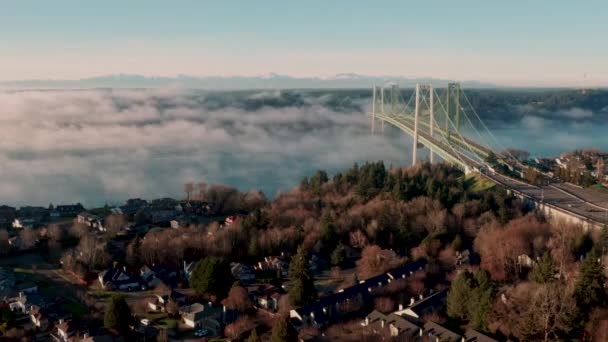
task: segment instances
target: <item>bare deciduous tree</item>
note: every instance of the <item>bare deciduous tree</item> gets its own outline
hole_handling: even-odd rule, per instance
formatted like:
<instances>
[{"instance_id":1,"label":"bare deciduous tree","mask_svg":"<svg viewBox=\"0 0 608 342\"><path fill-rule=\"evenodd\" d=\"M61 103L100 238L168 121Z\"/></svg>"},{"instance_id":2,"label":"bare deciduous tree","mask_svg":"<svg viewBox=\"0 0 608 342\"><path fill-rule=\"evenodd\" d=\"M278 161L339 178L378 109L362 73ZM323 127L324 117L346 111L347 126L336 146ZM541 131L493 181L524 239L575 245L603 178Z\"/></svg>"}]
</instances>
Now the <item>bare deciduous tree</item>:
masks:
<instances>
[{"instance_id":1,"label":"bare deciduous tree","mask_svg":"<svg viewBox=\"0 0 608 342\"><path fill-rule=\"evenodd\" d=\"M245 288L241 286L235 286L231 288L227 298L224 300L224 304L227 308L239 311L240 312L244 312L248 309L252 307L253 304Z\"/></svg>"}]
</instances>

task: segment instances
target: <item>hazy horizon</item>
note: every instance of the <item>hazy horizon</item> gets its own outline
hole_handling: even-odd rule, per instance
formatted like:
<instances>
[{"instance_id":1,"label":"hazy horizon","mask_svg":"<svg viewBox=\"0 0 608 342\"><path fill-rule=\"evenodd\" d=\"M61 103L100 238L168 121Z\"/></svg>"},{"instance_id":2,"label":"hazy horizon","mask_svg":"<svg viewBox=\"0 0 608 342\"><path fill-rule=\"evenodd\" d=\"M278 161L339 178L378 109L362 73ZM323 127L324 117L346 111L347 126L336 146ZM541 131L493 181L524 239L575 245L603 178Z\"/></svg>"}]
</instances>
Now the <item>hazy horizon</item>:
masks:
<instances>
[{"instance_id":1,"label":"hazy horizon","mask_svg":"<svg viewBox=\"0 0 608 342\"><path fill-rule=\"evenodd\" d=\"M4 5L0 22L0 35L3 45L0 80L47 79L77 79L119 73L166 76L179 75L261 75L271 72L298 77L327 76L343 73L374 75L404 75L410 78L428 78L459 80L474 80L506 86L596 87L608 85L608 67L604 61L608 49L602 41L608 3L600 1L586 2L584 6L574 2L546 3L526 3L525 7L487 1L416 3L389 0L363 3L349 1L293 3L268 0L263 6L250 2L223 3L187 1L179 5L146 1L119 2L112 0L93 5L70 0L39 3L28 1L10 2Z\"/></svg>"}]
</instances>

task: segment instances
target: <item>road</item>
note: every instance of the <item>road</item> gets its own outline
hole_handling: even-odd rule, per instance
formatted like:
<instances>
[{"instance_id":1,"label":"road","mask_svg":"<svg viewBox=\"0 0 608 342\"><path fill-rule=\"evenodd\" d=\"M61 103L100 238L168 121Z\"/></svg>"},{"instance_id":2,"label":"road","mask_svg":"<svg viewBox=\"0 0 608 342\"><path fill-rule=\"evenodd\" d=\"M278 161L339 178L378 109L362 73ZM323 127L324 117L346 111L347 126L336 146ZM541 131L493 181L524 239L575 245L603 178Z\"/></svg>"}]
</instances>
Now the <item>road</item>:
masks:
<instances>
[{"instance_id":1,"label":"road","mask_svg":"<svg viewBox=\"0 0 608 342\"><path fill-rule=\"evenodd\" d=\"M598 193L564 183L550 183L550 185L542 188L533 186L525 183L516 181L508 177L496 173L492 174L486 173L484 175L496 182L500 184L506 184L507 187L521 192L533 198L538 201L550 204L560 208L568 212L572 212L600 223L608 224L608 209L603 209L608 202L608 195ZM573 192L571 188L576 188L576 193Z\"/></svg>"}]
</instances>

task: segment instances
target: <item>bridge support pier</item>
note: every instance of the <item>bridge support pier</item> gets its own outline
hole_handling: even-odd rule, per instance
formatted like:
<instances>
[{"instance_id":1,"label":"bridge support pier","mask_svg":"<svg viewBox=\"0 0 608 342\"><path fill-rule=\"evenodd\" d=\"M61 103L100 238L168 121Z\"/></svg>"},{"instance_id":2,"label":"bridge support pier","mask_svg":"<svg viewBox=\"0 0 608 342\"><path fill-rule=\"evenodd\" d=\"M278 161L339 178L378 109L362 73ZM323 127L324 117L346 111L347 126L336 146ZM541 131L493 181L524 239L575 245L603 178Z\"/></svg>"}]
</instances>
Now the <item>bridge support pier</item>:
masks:
<instances>
[{"instance_id":1,"label":"bridge support pier","mask_svg":"<svg viewBox=\"0 0 608 342\"><path fill-rule=\"evenodd\" d=\"M414 165L417 164L417 160L418 138L418 124L419 120L420 102L420 85L416 83L415 94L415 112L414 131L413 152L412 156L413 160L412 164Z\"/></svg>"}]
</instances>

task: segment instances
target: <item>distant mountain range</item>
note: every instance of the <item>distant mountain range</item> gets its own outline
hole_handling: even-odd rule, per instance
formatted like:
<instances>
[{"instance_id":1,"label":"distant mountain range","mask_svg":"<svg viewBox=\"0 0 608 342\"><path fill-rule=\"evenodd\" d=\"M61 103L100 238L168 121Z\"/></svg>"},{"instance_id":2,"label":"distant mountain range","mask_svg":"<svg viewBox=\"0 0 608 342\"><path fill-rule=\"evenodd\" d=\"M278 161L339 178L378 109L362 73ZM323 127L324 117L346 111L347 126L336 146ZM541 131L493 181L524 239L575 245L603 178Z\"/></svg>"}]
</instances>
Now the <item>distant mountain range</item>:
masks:
<instances>
[{"instance_id":1,"label":"distant mountain range","mask_svg":"<svg viewBox=\"0 0 608 342\"><path fill-rule=\"evenodd\" d=\"M336 88L370 88L374 85L385 85L396 84L402 87L412 87L417 83L429 83L442 88L449 81L440 79L424 78L410 78L399 76L371 76L349 73L336 75L332 77L307 77L301 78L271 73L263 76L207 76L201 77L182 75L175 77L152 77L129 74L119 74L71 80L45 79L21 80L0 82L0 86L11 88L135 88L178 87L217 90L258 89ZM492 84L471 80L469 81L461 81L462 87L473 88L493 88L498 86Z\"/></svg>"}]
</instances>

